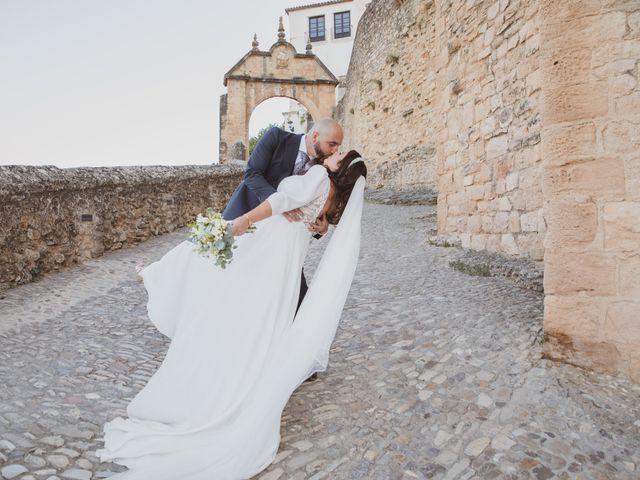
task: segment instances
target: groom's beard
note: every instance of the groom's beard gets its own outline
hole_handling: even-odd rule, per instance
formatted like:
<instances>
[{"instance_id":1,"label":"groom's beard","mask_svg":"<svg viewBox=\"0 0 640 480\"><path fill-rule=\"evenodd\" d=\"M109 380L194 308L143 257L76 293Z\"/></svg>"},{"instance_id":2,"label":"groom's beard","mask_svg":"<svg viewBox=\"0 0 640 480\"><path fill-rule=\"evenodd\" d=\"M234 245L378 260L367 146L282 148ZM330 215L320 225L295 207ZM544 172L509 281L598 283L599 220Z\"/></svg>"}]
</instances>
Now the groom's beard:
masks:
<instances>
[{"instance_id":1,"label":"groom's beard","mask_svg":"<svg viewBox=\"0 0 640 480\"><path fill-rule=\"evenodd\" d=\"M313 146L315 154L315 159L314 159L316 164L320 164L324 162L324 160L331 154L327 154L322 151L319 143L315 143Z\"/></svg>"}]
</instances>

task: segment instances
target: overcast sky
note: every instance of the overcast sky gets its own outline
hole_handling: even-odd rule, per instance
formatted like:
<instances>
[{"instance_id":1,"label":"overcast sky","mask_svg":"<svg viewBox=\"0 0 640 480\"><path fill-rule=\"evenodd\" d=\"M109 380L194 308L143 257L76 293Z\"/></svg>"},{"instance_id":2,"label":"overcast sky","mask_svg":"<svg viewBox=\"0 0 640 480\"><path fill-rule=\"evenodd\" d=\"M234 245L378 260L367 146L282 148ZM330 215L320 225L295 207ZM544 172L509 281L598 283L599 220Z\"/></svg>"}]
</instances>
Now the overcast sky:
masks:
<instances>
[{"instance_id":1,"label":"overcast sky","mask_svg":"<svg viewBox=\"0 0 640 480\"><path fill-rule=\"evenodd\" d=\"M250 48L254 32L258 34L261 49L266 50L277 40L278 16L283 15L288 35L286 7L313 3L305 0L237 0L230 2L197 0L0 0L0 164L56 165L60 167L153 164L204 164L217 162L219 134L219 98L225 91L223 76ZM257 128L271 119L264 112L262 121L252 117L252 127Z\"/></svg>"}]
</instances>

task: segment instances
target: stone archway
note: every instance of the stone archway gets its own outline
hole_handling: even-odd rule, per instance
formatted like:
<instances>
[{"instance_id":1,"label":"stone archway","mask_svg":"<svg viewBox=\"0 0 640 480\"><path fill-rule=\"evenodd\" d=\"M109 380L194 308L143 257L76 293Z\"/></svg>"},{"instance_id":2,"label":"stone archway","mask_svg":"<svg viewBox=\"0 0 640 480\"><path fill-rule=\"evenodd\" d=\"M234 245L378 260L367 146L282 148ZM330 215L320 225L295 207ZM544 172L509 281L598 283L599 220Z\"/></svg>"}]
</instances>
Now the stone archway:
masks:
<instances>
[{"instance_id":1,"label":"stone archway","mask_svg":"<svg viewBox=\"0 0 640 480\"><path fill-rule=\"evenodd\" d=\"M339 81L311 50L311 44L307 45L306 53L297 53L295 47L285 40L282 17L280 23L277 42L267 51L260 51L255 35L251 50L224 75L224 84L227 88L227 93L221 96L220 109L220 136L219 155L220 163L225 163L232 159L247 160L249 139L248 126L251 113L262 102L273 97L288 97L301 103L315 120L332 116L335 105L335 90Z\"/></svg>"}]
</instances>

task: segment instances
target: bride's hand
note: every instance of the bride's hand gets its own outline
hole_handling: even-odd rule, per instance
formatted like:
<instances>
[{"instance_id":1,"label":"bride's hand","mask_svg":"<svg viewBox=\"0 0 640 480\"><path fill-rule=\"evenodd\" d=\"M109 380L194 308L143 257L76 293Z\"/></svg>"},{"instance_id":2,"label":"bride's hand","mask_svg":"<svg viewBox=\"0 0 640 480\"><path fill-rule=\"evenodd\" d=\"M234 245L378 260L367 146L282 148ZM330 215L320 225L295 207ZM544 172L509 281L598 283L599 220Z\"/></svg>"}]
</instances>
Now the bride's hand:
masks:
<instances>
[{"instance_id":1,"label":"bride's hand","mask_svg":"<svg viewBox=\"0 0 640 480\"><path fill-rule=\"evenodd\" d=\"M246 215L238 217L232 221L232 231L234 236L241 236L246 232L249 227L249 220Z\"/></svg>"}]
</instances>

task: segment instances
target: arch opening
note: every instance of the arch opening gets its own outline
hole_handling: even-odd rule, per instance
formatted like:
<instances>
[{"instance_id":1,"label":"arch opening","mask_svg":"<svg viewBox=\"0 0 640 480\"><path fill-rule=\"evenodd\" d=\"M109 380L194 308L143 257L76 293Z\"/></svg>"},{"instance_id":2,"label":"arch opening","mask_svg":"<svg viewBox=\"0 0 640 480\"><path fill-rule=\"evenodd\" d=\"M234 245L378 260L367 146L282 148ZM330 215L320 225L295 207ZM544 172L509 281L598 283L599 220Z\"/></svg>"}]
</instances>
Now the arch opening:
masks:
<instances>
[{"instance_id":1,"label":"arch opening","mask_svg":"<svg viewBox=\"0 0 640 480\"><path fill-rule=\"evenodd\" d=\"M261 136L272 126L276 126L286 131L298 134L307 133L313 125L315 119L303 103L294 98L285 96L273 96L259 102L248 114L249 121L248 126L249 150L248 154L250 155Z\"/></svg>"}]
</instances>

